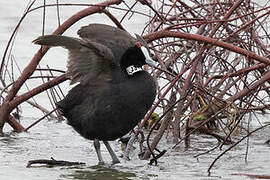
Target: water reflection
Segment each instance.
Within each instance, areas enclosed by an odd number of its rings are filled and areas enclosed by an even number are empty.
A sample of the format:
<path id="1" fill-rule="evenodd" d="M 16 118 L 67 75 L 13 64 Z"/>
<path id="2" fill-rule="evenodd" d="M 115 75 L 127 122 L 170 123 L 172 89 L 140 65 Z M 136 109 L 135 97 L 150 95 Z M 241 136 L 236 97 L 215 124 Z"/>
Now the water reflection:
<path id="1" fill-rule="evenodd" d="M 134 179 L 135 176 L 136 178 L 136 174 L 134 173 L 129 172 L 125 172 L 109 167 L 108 167 L 101 165 L 97 165 L 93 166 L 79 170 L 75 170 L 72 174 L 65 175 L 61 175 L 61 178 L 65 179 L 65 178 L 69 179 L 84 180 L 90 180 L 88 179 L 95 180 L 123 180 Z"/>

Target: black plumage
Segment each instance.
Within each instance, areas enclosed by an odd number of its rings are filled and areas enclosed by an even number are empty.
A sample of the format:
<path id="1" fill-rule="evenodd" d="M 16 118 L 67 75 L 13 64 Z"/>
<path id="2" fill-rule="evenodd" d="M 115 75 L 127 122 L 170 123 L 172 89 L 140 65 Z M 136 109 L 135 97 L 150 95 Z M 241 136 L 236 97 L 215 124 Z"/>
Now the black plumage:
<path id="1" fill-rule="evenodd" d="M 98 154 L 99 161 L 103 161 L 99 149 L 99 140 L 103 141 L 110 153 L 115 164 L 119 161 L 109 146 L 108 141 L 114 140 L 123 136 L 133 129 L 144 116 L 151 106 L 155 98 L 156 92 L 155 82 L 149 74 L 140 68 L 150 60 L 145 47 L 140 45 L 144 44 L 126 32 L 117 28 L 111 26 L 100 24 L 91 24 L 81 28 L 77 33 L 81 38 L 76 38 L 54 35 L 41 36 L 32 42 L 38 44 L 52 46 L 61 46 L 69 50 L 69 54 L 67 66 L 67 74 L 71 80 L 71 84 L 79 82 L 79 84 L 72 88 L 64 99 L 57 103 L 57 105 L 63 113 L 69 123 L 79 134 L 88 139 L 93 140 Z"/>

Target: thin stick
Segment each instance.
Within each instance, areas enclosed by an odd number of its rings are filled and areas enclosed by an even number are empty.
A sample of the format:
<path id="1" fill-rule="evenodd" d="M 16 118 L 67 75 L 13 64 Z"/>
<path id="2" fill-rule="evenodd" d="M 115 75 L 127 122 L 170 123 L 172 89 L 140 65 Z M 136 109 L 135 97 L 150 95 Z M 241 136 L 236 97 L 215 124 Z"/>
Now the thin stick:
<path id="1" fill-rule="evenodd" d="M 44 159 L 32 160 L 28 161 L 27 166 L 25 167 L 29 168 L 34 164 L 44 164 L 52 166 L 66 166 L 81 165 L 85 165 L 85 163 L 83 162 L 76 162 L 66 161 L 60 160 L 56 160 L 53 158 L 51 158 L 51 160 Z"/>
<path id="2" fill-rule="evenodd" d="M 47 117 L 58 109 L 59 108 L 56 108 L 54 109 L 47 114 L 42 117 L 36 121 L 26 128 L 25 127 L 24 131 L 27 131 L 34 126 L 40 122 L 45 118 Z"/>

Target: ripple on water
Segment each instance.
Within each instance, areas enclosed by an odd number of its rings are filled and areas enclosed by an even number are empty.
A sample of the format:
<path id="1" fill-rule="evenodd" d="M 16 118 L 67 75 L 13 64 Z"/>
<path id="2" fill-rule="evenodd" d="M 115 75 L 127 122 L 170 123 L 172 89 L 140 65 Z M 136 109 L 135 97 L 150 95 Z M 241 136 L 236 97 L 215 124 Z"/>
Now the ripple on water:
<path id="1" fill-rule="evenodd" d="M 95 151 L 91 141 L 85 139 L 80 136 L 69 126 L 64 122 L 58 122 L 45 120 L 26 133 L 8 133 L 0 137 L 0 175 L 1 179 L 53 179 L 81 179 L 160 179 L 164 180 L 183 179 L 239 179 L 239 176 L 230 176 L 234 173 L 265 174 L 269 172 L 268 168 L 270 159 L 269 154 L 270 147 L 262 143 L 262 138 L 269 134 L 270 128 L 266 129 L 257 135 L 253 135 L 250 139 L 248 163 L 244 161 L 246 147 L 246 143 L 244 142 L 221 158 L 214 167 L 212 176 L 208 177 L 206 172 L 213 159 L 217 157 L 222 151 L 217 149 L 208 154 L 200 156 L 196 158 L 194 156 L 215 146 L 216 139 L 206 136 L 191 136 L 192 148 L 185 151 L 182 144 L 176 149 L 169 149 L 173 144 L 168 142 L 164 138 L 159 145 L 159 150 L 167 149 L 169 151 L 160 159 L 158 166 L 150 166 L 146 160 L 143 161 L 138 159 L 138 144 L 135 144 L 136 149 L 131 155 L 131 161 L 127 161 L 121 160 L 121 164 L 113 165 L 109 165 L 111 159 L 103 144 L 101 147 L 102 153 L 107 164 L 103 166 L 97 166 L 97 160 Z M 87 166 L 59 167 L 48 168 L 43 166 L 34 168 L 26 168 L 27 161 L 34 159 L 49 159 L 52 157 L 59 160 L 87 162 Z M 118 155 L 122 154 L 118 140 L 110 143 Z M 31 124 L 35 119 L 22 118 L 23 123 Z M 224 146 L 224 150 L 230 146 Z"/>

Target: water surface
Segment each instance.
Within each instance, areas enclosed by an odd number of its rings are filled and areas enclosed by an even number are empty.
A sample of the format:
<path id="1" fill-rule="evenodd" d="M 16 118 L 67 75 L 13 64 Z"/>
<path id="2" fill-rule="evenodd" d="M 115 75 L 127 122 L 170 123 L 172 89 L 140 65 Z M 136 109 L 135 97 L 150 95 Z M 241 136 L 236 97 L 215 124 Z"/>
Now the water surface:
<path id="1" fill-rule="evenodd" d="M 26 133 L 12 133 L 11 129 L 7 124 L 4 129 L 5 135 L 0 137 L 0 179 L 11 180 L 33 179 L 38 180 L 58 179 L 62 180 L 71 179 L 143 179 L 141 180 L 150 179 L 171 180 L 184 179 L 247 179 L 247 177 L 239 176 L 232 176 L 233 173 L 264 174 L 269 175 L 270 156 L 269 155 L 270 147 L 262 143 L 270 138 L 270 129 L 268 128 L 253 135 L 249 138 L 248 155 L 247 163 L 245 161 L 246 145 L 245 141 L 228 153 L 217 162 L 213 169 L 213 173 L 208 177 L 207 170 L 213 159 L 222 152 L 218 149 L 208 154 L 196 158 L 193 156 L 206 151 L 217 145 L 216 139 L 203 135 L 193 135 L 191 141 L 191 148 L 185 152 L 182 143 L 175 149 L 170 149 L 174 144 L 163 139 L 159 146 L 161 150 L 168 149 L 168 152 L 160 159 L 157 166 L 152 166 L 148 165 L 148 161 L 142 161 L 137 157 L 138 149 L 138 144 L 134 144 L 137 148 L 131 155 L 131 161 L 125 161 L 121 158 L 121 164 L 113 165 L 109 164 L 111 160 L 108 153 L 102 145 L 102 150 L 106 163 L 104 166 L 97 165 L 97 160 L 94 148 L 91 142 L 81 137 L 69 126 L 64 122 L 57 122 L 53 120 L 44 120 L 40 123 L 31 129 Z M 12 55 L 22 69 L 27 65 L 39 47 L 30 42 L 41 34 L 42 26 L 42 10 L 29 14 L 22 24 L 13 47 Z M 16 0 L 0 2 L 0 52 L 3 56 L 4 49 L 8 40 L 18 21 L 22 15 L 26 5 L 26 1 Z M 35 159 L 49 159 L 53 156 L 56 160 L 77 161 L 85 162 L 87 165 L 67 167 L 53 167 L 41 166 L 30 168 L 26 168 L 27 161 Z M 53 68 L 57 68 L 65 70 L 66 58 L 66 51 L 59 48 L 54 48 L 49 51 L 40 64 L 44 65 L 48 64 Z M 109 19 L 99 14 L 84 19 L 72 26 L 64 35 L 76 36 L 76 31 L 81 26 L 96 22 L 103 23 L 112 24 Z M 25 128 L 43 115 L 41 112 L 26 104 L 22 104 L 21 108 L 24 117 L 20 120 Z M 139 16 L 135 16 L 132 22 L 125 21 L 123 24 L 130 33 L 140 33 L 144 27 L 145 17 Z M 57 21 L 55 10 L 47 10 L 47 22 L 45 30 L 46 35 L 51 33 L 57 28 Z M 81 8 L 61 8 L 61 17 L 62 22 L 72 14 Z M 42 94 L 35 99 L 46 108 L 51 109 L 46 94 Z M 118 156 L 121 156 L 120 143 L 116 141 L 111 143 Z M 33 81 L 28 84 L 31 88 L 35 87 L 39 83 Z M 67 82 L 62 90 L 66 93 L 70 87 Z M 149 11 L 143 6 L 139 6 L 140 10 L 147 12 Z M 19 93 L 25 92 L 25 86 Z M 254 123 L 253 128 L 258 125 Z"/>

